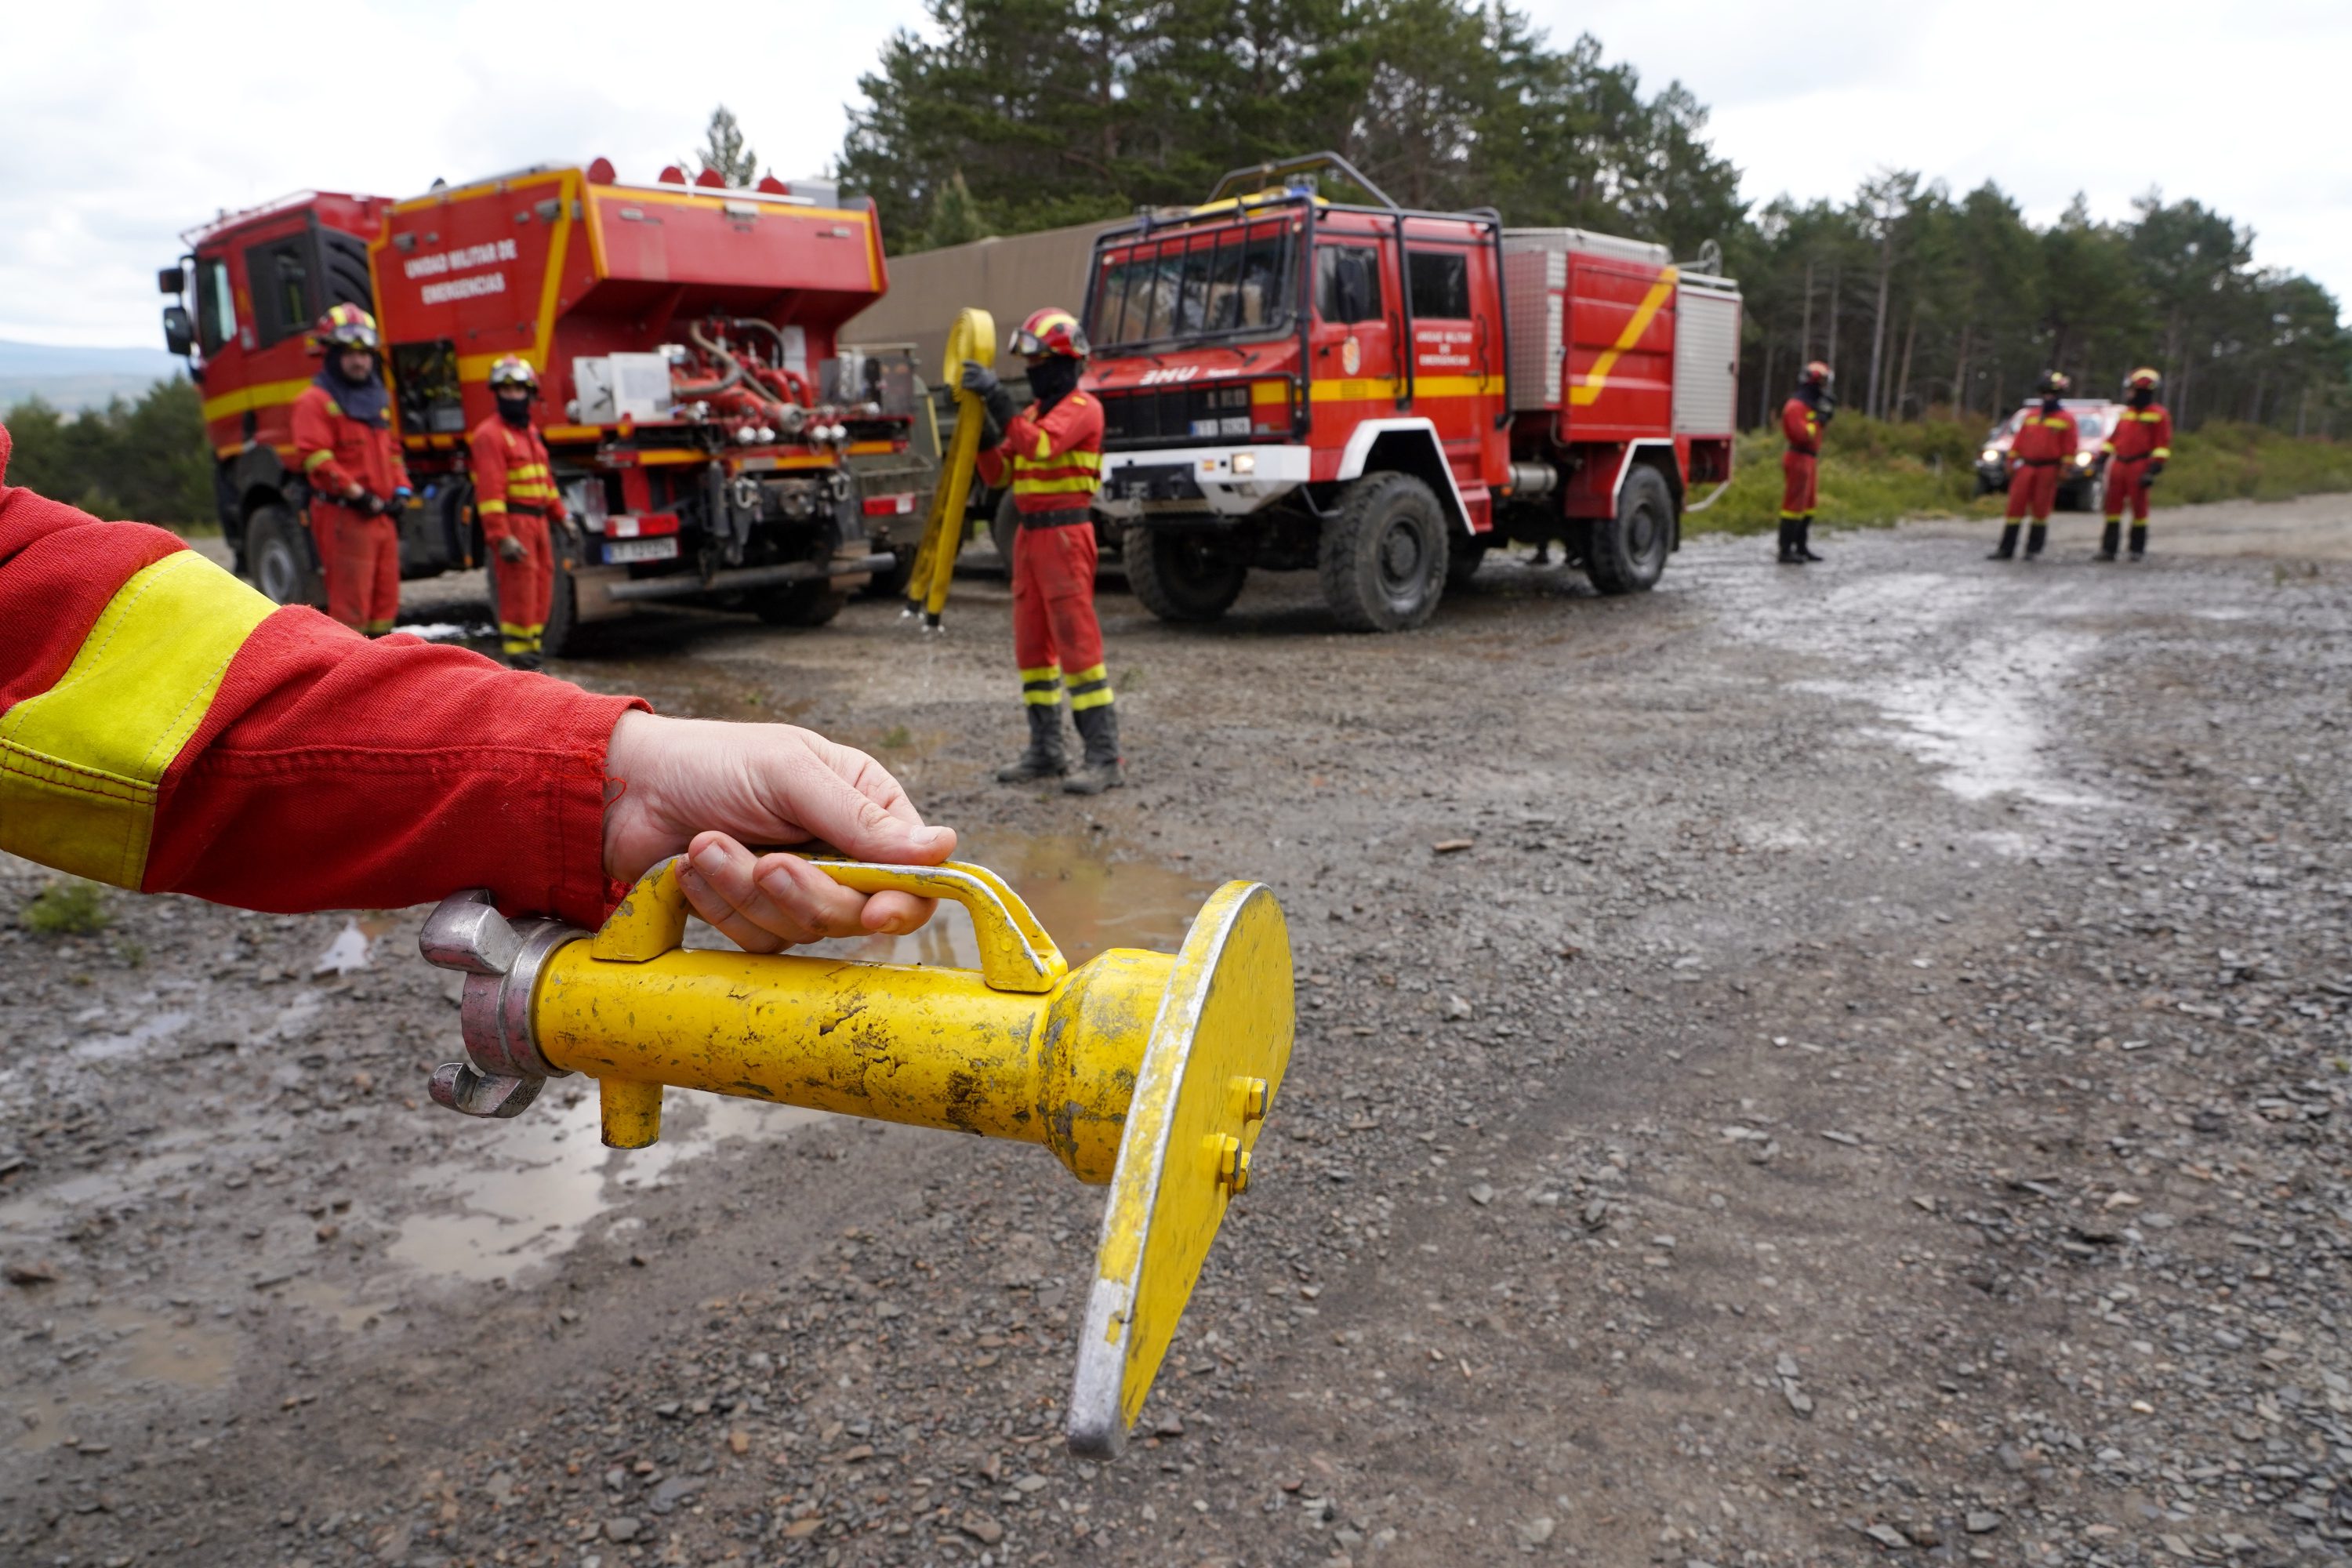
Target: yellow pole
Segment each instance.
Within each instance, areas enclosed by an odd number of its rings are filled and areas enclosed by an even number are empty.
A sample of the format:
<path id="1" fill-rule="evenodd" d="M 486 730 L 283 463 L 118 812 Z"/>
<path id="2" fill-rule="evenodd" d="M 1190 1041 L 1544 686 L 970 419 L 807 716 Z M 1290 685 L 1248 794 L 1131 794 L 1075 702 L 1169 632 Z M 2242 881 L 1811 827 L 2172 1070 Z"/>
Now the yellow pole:
<path id="1" fill-rule="evenodd" d="M 941 462 L 923 538 L 908 584 L 907 614 L 923 613 L 926 629 L 938 628 L 962 540 L 963 526 L 984 419 L 982 399 L 960 386 L 964 363 L 992 366 L 995 350 L 993 319 L 986 310 L 970 307 L 961 311 L 948 336 L 943 366 L 944 384 L 956 387 L 956 421 Z"/>

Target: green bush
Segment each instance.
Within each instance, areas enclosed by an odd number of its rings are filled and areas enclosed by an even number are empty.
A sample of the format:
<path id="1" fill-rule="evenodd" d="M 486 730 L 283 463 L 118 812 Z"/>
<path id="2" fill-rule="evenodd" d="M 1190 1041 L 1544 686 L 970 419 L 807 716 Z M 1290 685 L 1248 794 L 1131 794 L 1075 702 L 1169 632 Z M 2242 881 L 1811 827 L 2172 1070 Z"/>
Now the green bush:
<path id="1" fill-rule="evenodd" d="M 41 936 L 93 935 L 111 922 L 98 884 L 79 879 L 50 879 L 22 907 L 19 919 L 24 929 Z"/>

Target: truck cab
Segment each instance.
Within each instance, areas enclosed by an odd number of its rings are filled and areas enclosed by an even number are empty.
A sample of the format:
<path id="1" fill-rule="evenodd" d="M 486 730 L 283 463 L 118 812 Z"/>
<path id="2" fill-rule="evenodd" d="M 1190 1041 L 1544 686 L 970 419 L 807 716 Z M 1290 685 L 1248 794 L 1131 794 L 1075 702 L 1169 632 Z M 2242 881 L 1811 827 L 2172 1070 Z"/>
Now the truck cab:
<path id="1" fill-rule="evenodd" d="M 1250 569 L 1316 569 L 1333 616 L 1349 629 L 1400 630 L 1422 624 L 1499 539 L 1560 539 L 1605 593 L 1646 590 L 1675 544 L 1687 485 L 1729 478 L 1738 295 L 1726 279 L 1684 278 L 1661 247 L 1559 230 L 1507 231 L 1496 212 L 1433 213 L 1403 209 L 1336 153 L 1229 174 L 1202 206 L 1141 217 L 1097 238 L 1084 317 L 1094 353 L 1087 383 L 1106 409 L 1103 512 L 1123 525 L 1128 577 L 1145 605 L 1167 620 L 1209 620 L 1232 605 Z M 1326 176 L 1368 194 L 1365 203 L 1337 202 L 1319 188 Z M 1675 326 L 1686 313 L 1703 322 L 1685 360 Z"/>

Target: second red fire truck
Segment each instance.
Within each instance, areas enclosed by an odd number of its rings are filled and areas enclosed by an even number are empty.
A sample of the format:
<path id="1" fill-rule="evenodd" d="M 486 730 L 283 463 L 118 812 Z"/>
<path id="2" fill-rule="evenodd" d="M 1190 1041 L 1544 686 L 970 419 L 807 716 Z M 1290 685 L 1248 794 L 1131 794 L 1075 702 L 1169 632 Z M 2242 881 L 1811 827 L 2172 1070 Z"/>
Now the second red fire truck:
<path id="1" fill-rule="evenodd" d="M 1097 238 L 1084 319 L 1095 353 L 1087 384 L 1106 408 L 1102 513 L 1119 524 L 1129 580 L 1144 605 L 1166 620 L 1210 620 L 1231 607 L 1251 569 L 1313 569 L 1334 617 L 1350 629 L 1401 630 L 1420 625 L 1498 542 L 1559 542 L 1602 594 L 1643 592 L 1656 584 L 1698 490 L 1730 479 L 1741 299 L 1733 281 L 1677 268 L 1664 247 L 1572 229 L 1507 229 L 1496 213 L 1405 210 L 1336 154 L 1322 153 L 1229 174 L 1204 205 L 1178 215 L 1144 216 Z M 1334 202 L 1316 188 L 1325 175 L 1364 192 L 1369 203 Z"/>

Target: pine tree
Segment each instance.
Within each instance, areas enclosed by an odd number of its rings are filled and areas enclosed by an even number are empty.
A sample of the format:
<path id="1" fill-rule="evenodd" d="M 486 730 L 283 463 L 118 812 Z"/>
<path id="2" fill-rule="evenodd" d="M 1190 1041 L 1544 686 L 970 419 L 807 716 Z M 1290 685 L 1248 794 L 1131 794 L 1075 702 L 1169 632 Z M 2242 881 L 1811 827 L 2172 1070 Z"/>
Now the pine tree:
<path id="1" fill-rule="evenodd" d="M 735 116 L 722 103 L 714 110 L 707 131 L 705 147 L 695 155 L 700 172 L 717 171 L 728 186 L 750 187 L 759 177 L 759 162 L 756 153 L 748 146 Z"/>

